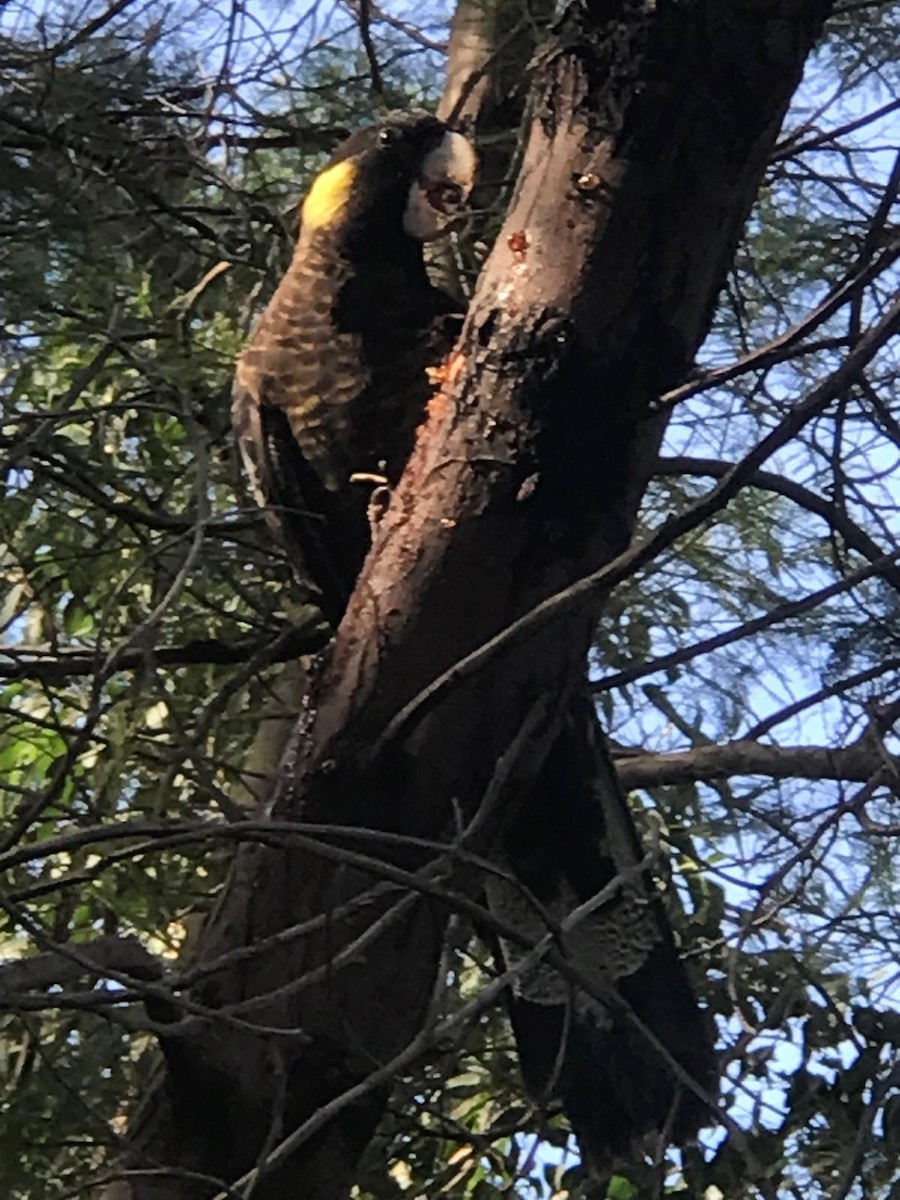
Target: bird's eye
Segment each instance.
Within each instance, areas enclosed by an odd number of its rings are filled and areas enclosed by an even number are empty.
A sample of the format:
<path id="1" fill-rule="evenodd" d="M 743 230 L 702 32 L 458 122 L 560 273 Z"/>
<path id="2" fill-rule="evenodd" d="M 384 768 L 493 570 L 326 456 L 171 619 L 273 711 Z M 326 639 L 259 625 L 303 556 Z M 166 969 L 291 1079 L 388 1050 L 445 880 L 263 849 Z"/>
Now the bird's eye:
<path id="1" fill-rule="evenodd" d="M 379 142 L 384 145 L 388 145 L 394 143 L 399 136 L 399 131 L 394 126 L 386 126 L 379 131 L 378 136 Z"/>

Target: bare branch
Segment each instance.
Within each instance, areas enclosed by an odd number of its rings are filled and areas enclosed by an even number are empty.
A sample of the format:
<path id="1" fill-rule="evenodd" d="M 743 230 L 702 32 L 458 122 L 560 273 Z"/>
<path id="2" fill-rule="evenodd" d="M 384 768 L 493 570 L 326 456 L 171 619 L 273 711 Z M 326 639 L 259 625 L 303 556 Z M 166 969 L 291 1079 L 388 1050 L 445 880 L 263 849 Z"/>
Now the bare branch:
<path id="1" fill-rule="evenodd" d="M 806 317 L 764 345 L 748 353 L 734 363 L 704 372 L 660 397 L 658 405 L 671 406 L 754 370 L 764 370 L 791 358 L 828 349 L 839 349 L 844 343 L 842 339 L 829 339 L 809 344 L 804 340 L 846 304 L 854 302 L 870 284 L 892 266 L 900 256 L 900 246 L 895 245 L 889 248 L 876 258 L 867 262 L 844 280 Z"/>
<path id="2" fill-rule="evenodd" d="M 89 943 L 80 943 L 77 948 L 77 957 L 71 952 L 72 948 L 48 951 L 32 957 L 0 963 L 0 1007 L 16 1008 L 16 993 L 44 991 L 53 986 L 69 983 L 88 975 L 102 977 L 110 971 L 145 980 L 161 980 L 164 973 L 160 960 L 146 950 L 136 938 L 132 936 L 105 935 Z"/>
<path id="3" fill-rule="evenodd" d="M 896 554 L 883 557 L 844 578 L 794 601 L 785 602 L 759 617 L 694 644 L 603 677 L 591 683 L 592 693 L 598 694 L 620 687 L 646 676 L 684 664 L 704 655 L 769 629 L 815 609 L 836 596 L 844 594 L 865 580 L 875 575 L 884 575 L 886 564 L 893 564 L 900 554 L 899 550 Z"/>
<path id="4" fill-rule="evenodd" d="M 120 653 L 114 669 L 124 671 L 140 669 L 149 665 L 174 668 L 197 665 L 233 665 L 251 661 L 259 656 L 272 663 L 290 661 L 299 655 L 313 653 L 321 649 L 327 639 L 323 630 L 315 625 L 298 627 L 287 627 L 275 638 L 241 638 L 229 643 L 215 638 L 194 640 L 183 644 L 130 649 Z M 13 661 L 6 663 L 0 662 L 0 678 L 10 680 L 35 679 L 48 684 L 60 683 L 69 678 L 92 675 L 103 668 L 103 651 L 93 654 L 80 650 L 63 648 L 54 650 L 28 646 L 13 645 L 0 648 L 0 653 Z"/>
<path id="5" fill-rule="evenodd" d="M 900 592 L 900 571 L 891 564 L 894 556 L 889 554 L 836 503 L 785 476 L 770 471 L 756 470 L 746 477 L 747 486 L 759 488 L 782 496 L 823 519 L 835 533 L 839 534 L 847 545 L 872 563 L 881 563 L 878 574 Z M 736 465 L 723 460 L 682 456 L 667 456 L 659 459 L 654 473 L 660 477 L 687 475 L 707 476 L 724 480 Z"/>
<path id="6" fill-rule="evenodd" d="M 758 776 L 771 779 L 798 779 L 867 782 L 875 775 L 885 779 L 887 770 L 881 751 L 867 739 L 861 739 L 846 747 L 832 749 L 825 746 L 776 746 L 743 739 L 719 745 L 699 746 L 687 750 L 664 753 L 639 753 L 613 757 L 624 788 L 655 787 L 726 779 L 735 777 Z M 900 757 L 891 760 L 893 771 L 900 769 Z"/>

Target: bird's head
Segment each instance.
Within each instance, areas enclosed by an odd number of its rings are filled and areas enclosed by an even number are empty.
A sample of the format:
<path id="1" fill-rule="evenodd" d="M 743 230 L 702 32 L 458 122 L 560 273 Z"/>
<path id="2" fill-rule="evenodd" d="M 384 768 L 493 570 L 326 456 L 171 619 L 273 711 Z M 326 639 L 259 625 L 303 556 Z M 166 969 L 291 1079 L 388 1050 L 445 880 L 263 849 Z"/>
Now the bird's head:
<path id="1" fill-rule="evenodd" d="M 357 131 L 343 143 L 313 183 L 302 207 L 302 231 L 308 235 L 320 230 L 340 230 L 366 239 L 402 235 L 421 242 L 440 237 L 464 216 L 475 180 L 477 160 L 474 148 L 465 137 L 422 109 L 391 113 L 376 124 Z"/>

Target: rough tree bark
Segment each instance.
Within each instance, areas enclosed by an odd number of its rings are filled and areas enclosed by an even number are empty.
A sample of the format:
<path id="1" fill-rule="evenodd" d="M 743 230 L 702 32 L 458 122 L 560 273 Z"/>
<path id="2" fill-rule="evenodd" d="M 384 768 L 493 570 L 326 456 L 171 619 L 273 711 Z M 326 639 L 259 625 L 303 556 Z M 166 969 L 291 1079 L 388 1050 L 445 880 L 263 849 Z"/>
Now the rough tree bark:
<path id="1" fill-rule="evenodd" d="M 602 597 L 591 593 L 561 617 L 453 675 L 452 668 L 540 601 L 613 559 L 628 541 L 666 420 L 651 402 L 682 378 L 709 326 L 713 305 L 791 94 L 827 11 L 826 0 L 698 0 L 652 4 L 595 0 L 570 7 L 538 60 L 524 166 L 507 220 L 480 280 L 450 377 L 434 403 L 318 682 L 272 810 L 276 817 L 434 840 L 473 817 L 487 792 L 496 806 L 514 803 L 537 773 L 556 732 L 556 712 L 578 688 Z M 392 1060 L 414 1042 L 429 1012 L 448 909 L 440 894 L 476 884 L 450 854 L 440 862 L 422 848 L 333 833 L 320 836 L 320 852 L 303 843 L 258 845 L 243 849 L 201 954 L 208 961 L 310 922 L 312 931 L 233 959 L 198 985 L 191 998 L 222 1015 L 174 1023 L 163 1041 L 169 1073 L 135 1126 L 129 1187 L 136 1200 L 215 1196 L 209 1176 L 230 1181 L 261 1166 L 253 1196 L 261 1200 L 300 1195 L 318 1200 L 346 1195 L 357 1160 L 383 1111 Z M 335 850 L 370 853 L 395 880 L 373 891 L 380 871 L 336 858 Z M 326 1119 L 322 1109 L 352 1087 L 355 1098 Z M 402 886 L 403 872 L 418 872 L 423 895 Z M 445 683 L 411 705 L 445 671 Z M 528 753 L 513 754 L 525 729 Z"/>

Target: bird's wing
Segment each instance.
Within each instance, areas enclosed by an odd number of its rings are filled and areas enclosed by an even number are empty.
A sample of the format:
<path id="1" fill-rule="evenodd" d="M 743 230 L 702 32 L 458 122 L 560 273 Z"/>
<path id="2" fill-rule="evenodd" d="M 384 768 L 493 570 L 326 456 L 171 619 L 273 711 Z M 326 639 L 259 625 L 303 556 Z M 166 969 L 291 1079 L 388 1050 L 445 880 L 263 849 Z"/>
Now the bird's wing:
<path id="1" fill-rule="evenodd" d="M 348 545 L 348 540 L 359 540 L 359 520 L 327 488 L 300 450 L 283 407 L 266 402 L 259 394 L 259 377 L 239 364 L 232 402 L 232 417 L 238 445 L 256 501 L 263 507 L 268 524 L 276 531 L 285 547 L 294 573 L 307 585 L 313 582 L 320 593 L 322 612 L 332 624 L 340 622 L 356 577 L 346 564 L 358 558 Z"/>

